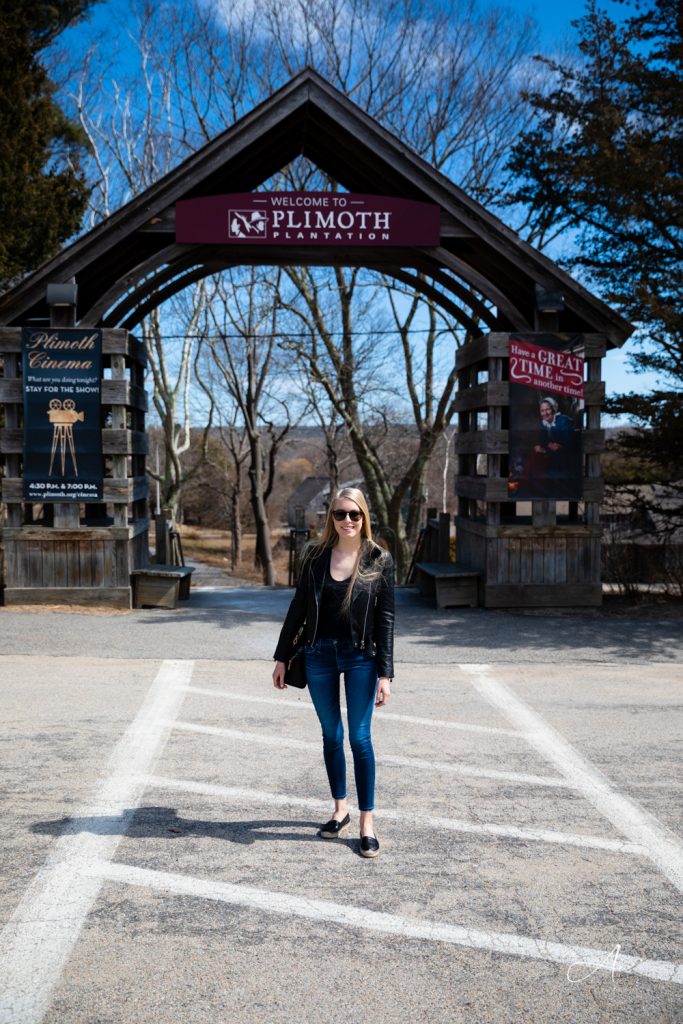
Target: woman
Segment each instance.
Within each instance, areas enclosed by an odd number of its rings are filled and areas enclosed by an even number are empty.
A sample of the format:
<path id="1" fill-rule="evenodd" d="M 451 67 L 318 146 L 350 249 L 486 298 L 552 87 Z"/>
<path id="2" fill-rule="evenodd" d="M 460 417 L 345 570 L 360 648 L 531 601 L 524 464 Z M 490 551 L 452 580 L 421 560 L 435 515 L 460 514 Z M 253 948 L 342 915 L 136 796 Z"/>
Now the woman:
<path id="1" fill-rule="evenodd" d="M 296 592 L 287 614 L 275 652 L 274 687 L 284 689 L 285 668 L 299 629 L 303 626 L 304 657 L 309 691 L 322 728 L 324 760 L 334 803 L 333 817 L 318 832 L 325 839 L 337 838 L 351 823 L 347 807 L 346 766 L 343 743 L 344 734 L 340 706 L 340 673 L 344 673 L 348 723 L 360 817 L 360 853 L 365 857 L 376 857 L 380 849 L 373 825 L 375 762 L 370 730 L 373 707 L 384 707 L 389 700 L 393 666 L 394 587 L 393 563 L 390 555 L 372 541 L 369 511 L 364 495 L 357 488 L 343 488 L 332 499 L 321 540 L 306 551 Z"/>
<path id="2" fill-rule="evenodd" d="M 568 416 L 560 412 L 557 400 L 547 395 L 542 401 L 539 408 L 542 430 L 540 442 L 534 447 L 534 451 L 540 455 L 549 452 L 558 452 L 572 443 L 575 428 L 574 421 Z"/>

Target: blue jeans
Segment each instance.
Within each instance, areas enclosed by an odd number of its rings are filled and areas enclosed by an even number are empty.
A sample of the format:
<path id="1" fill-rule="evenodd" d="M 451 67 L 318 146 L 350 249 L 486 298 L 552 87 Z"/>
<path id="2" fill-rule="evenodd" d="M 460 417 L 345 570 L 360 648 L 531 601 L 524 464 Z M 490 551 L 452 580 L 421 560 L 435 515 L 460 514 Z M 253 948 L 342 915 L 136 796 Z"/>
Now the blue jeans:
<path id="1" fill-rule="evenodd" d="M 322 728 L 324 759 L 332 795 L 335 800 L 347 797 L 344 734 L 340 705 L 340 673 L 344 672 L 349 739 L 354 761 L 354 770 L 359 810 L 364 811 L 374 810 L 375 761 L 370 730 L 378 679 L 375 658 L 354 647 L 351 642 L 321 639 L 305 650 L 305 659 L 308 688 Z"/>

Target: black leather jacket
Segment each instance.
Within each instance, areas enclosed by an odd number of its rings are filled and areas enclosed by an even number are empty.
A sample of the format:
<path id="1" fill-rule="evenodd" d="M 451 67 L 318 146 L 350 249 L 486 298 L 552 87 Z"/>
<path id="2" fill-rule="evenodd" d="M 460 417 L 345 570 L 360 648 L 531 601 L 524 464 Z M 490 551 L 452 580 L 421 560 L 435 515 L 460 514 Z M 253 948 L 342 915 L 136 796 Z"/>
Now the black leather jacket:
<path id="1" fill-rule="evenodd" d="M 369 584 L 355 583 L 351 602 L 350 637 L 355 647 L 366 650 L 375 657 L 379 677 L 393 678 L 394 590 L 394 574 L 393 561 L 389 553 L 378 546 L 374 546 L 362 556 L 365 566 L 381 558 L 382 573 Z M 283 625 L 274 656 L 275 660 L 285 662 L 291 657 L 294 637 L 305 621 L 304 630 L 301 640 L 309 647 L 316 639 L 322 588 L 325 576 L 330 564 L 331 548 L 316 557 L 307 554 L 303 563 L 298 584 Z"/>

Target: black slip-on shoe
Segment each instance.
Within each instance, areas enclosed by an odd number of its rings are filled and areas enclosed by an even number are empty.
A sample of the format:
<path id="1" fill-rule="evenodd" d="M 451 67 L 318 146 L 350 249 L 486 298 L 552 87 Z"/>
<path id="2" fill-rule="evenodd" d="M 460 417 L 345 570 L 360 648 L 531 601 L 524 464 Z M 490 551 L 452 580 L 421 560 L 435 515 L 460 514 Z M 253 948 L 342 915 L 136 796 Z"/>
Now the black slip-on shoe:
<path id="1" fill-rule="evenodd" d="M 367 858 L 373 858 L 379 855 L 379 843 L 375 836 L 362 836 L 360 840 L 360 855 Z"/>
<path id="2" fill-rule="evenodd" d="M 320 836 L 327 839 L 337 838 L 350 824 L 350 815 L 347 813 L 345 817 L 340 821 L 333 819 L 321 826 L 319 833 Z"/>

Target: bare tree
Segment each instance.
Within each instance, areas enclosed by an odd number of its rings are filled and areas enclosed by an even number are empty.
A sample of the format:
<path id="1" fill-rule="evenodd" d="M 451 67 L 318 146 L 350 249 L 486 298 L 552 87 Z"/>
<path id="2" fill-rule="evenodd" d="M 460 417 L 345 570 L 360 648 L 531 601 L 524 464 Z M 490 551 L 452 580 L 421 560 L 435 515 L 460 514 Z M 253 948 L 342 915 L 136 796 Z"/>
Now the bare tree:
<path id="1" fill-rule="evenodd" d="M 201 459 L 210 472 L 209 479 L 214 472 L 221 484 L 208 485 L 225 503 L 231 539 L 230 554 L 231 571 L 235 571 L 242 561 L 242 544 L 243 534 L 241 505 L 244 488 L 244 466 L 249 454 L 248 439 L 245 430 L 239 426 L 240 410 L 234 402 L 231 406 L 225 402 L 225 391 L 216 380 L 215 368 L 211 359 L 200 344 L 195 359 L 195 376 L 209 403 L 207 422 L 211 425 Z M 215 453 L 217 445 L 221 457 Z"/>
<path id="2" fill-rule="evenodd" d="M 216 300 L 207 308 L 213 329 L 203 342 L 205 353 L 211 357 L 214 383 L 210 383 L 210 373 L 202 381 L 202 387 L 215 404 L 221 401 L 215 385 L 216 377 L 238 410 L 249 451 L 248 472 L 251 504 L 256 530 L 256 565 L 262 567 L 264 582 L 273 586 L 275 578 L 267 503 L 273 487 L 278 451 L 291 426 L 291 404 L 281 397 L 275 397 L 271 388 L 278 363 L 277 328 L 278 306 L 272 303 L 272 296 L 278 292 L 280 271 L 273 274 L 252 268 L 244 271 L 230 271 L 216 279 Z"/>
<path id="3" fill-rule="evenodd" d="M 153 404 L 158 416 L 164 439 L 164 462 L 161 477 L 149 466 L 148 471 L 153 478 L 161 480 L 163 505 L 176 513 L 183 484 L 189 471 L 180 458 L 191 446 L 191 389 L 193 358 L 198 342 L 198 331 L 204 315 L 207 301 L 206 283 L 201 281 L 193 287 L 189 301 L 190 310 L 186 317 L 179 320 L 183 330 L 179 349 L 170 343 L 162 325 L 160 308 L 156 308 L 142 322 L 142 332 L 153 380 Z M 210 425 L 210 419 L 204 427 L 205 437 Z"/>
<path id="4" fill-rule="evenodd" d="M 494 202 L 511 143 L 516 139 L 525 115 L 523 93 L 531 66 L 527 58 L 535 41 L 531 24 L 498 7 L 481 12 L 474 1 L 448 6 L 437 0 L 254 0 L 246 5 L 154 5 L 141 2 L 135 35 L 141 67 L 135 83 L 106 82 L 94 76 L 95 60 L 87 62 L 83 88 L 72 95 L 92 144 L 97 216 L 154 181 L 177 161 L 306 66 L 313 67 L 431 163 L 458 180 L 470 193 Z M 409 545 L 419 522 L 426 464 L 452 413 L 455 345 L 463 339 L 430 303 L 363 269 L 291 268 L 286 297 L 280 275 L 270 275 L 269 299 L 258 300 L 273 315 L 282 298 L 291 318 L 285 348 L 297 356 L 318 393 L 344 424 L 378 518 L 398 535 L 400 564 L 407 564 Z M 248 334 L 253 344 L 253 390 L 241 390 L 250 447 L 250 484 L 260 538 L 259 557 L 266 566 L 271 561 L 265 501 L 277 451 L 278 422 L 271 412 L 270 456 L 263 454 L 268 437 L 261 409 L 253 403 L 264 358 L 269 372 L 273 356 L 258 312 L 250 326 L 247 304 L 254 298 L 250 275 L 232 274 L 224 294 L 212 298 L 216 352 L 234 381 L 237 349 L 224 350 L 220 332 L 238 318 L 243 346 Z M 417 427 L 416 451 L 397 475 L 385 466 L 380 442 L 403 415 Z M 301 158 L 278 177 L 279 187 L 334 188 L 338 185 Z M 437 368 L 433 357 L 444 341 L 444 331 L 450 331 L 450 361 Z M 309 345 L 296 338 L 293 324 L 305 325 Z M 391 379 L 385 373 L 388 344 L 393 344 Z M 396 354 L 401 352 L 401 383 L 396 380 Z M 405 523 L 401 506 L 409 506 Z"/>
<path id="5" fill-rule="evenodd" d="M 280 297 L 281 304 L 307 328 L 286 342 L 304 364 L 313 383 L 323 390 L 325 398 L 345 425 L 381 530 L 395 535 L 399 569 L 402 573 L 410 562 L 410 547 L 417 534 L 421 517 L 426 469 L 434 447 L 453 417 L 456 382 L 455 357 L 455 335 L 452 325 L 444 325 L 440 313 L 418 293 L 412 293 L 407 311 L 401 314 L 394 291 L 389 291 L 398 339 L 390 332 L 356 331 L 353 325 L 367 318 L 366 300 L 358 302 L 355 295 L 359 270 L 333 269 L 340 316 L 331 318 L 328 295 L 318 274 L 307 268 L 287 268 L 287 274 L 296 287 L 292 302 Z M 379 422 L 381 437 L 386 437 L 390 426 L 409 420 L 415 429 L 417 448 L 411 455 L 408 438 L 403 444 L 402 467 L 384 458 L 376 435 Z M 419 313 L 426 314 L 427 324 L 417 345 L 411 334 Z M 446 366 L 438 367 L 439 341 L 450 353 Z M 403 505 L 408 500 L 408 519 L 403 518 Z M 437 381 L 437 370 L 445 371 L 445 378 Z"/>
<path id="6" fill-rule="evenodd" d="M 94 183 L 90 199 L 90 219 L 93 224 L 110 214 L 116 206 L 145 190 L 175 164 L 194 144 L 185 132 L 178 132 L 175 120 L 174 85 L 169 70 L 156 61 L 155 11 L 151 4 L 139 5 L 136 30 L 129 37 L 139 56 L 139 73 L 133 89 L 113 79 L 106 89 L 103 70 L 97 63 L 102 50 L 88 52 L 72 96 L 81 127 L 89 140 L 93 163 Z M 207 284 L 201 280 L 168 307 L 157 307 L 142 321 L 141 330 L 153 383 L 152 403 L 158 417 L 164 441 L 163 469 L 160 475 L 148 465 L 150 476 L 161 481 L 162 503 L 177 515 L 184 478 L 198 469 L 198 464 L 189 470 L 181 458 L 191 445 L 192 366 L 199 330 L 207 303 Z M 98 98 L 109 92 L 106 106 Z"/>
<path id="7" fill-rule="evenodd" d="M 243 491 L 243 468 L 249 452 L 246 434 L 232 425 L 225 431 L 221 427 L 221 436 L 232 463 L 233 473 L 230 489 L 230 520 L 231 542 L 231 567 L 233 571 L 242 563 L 242 536 L 241 499 Z"/>

